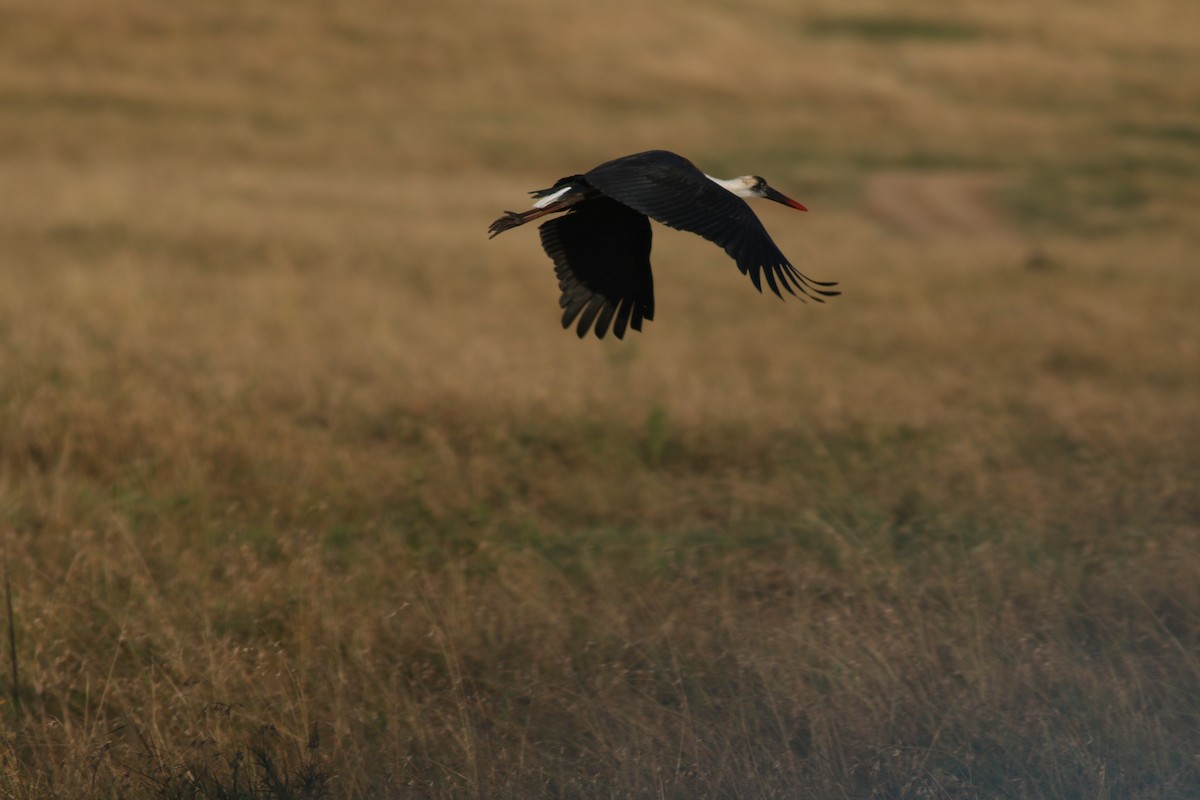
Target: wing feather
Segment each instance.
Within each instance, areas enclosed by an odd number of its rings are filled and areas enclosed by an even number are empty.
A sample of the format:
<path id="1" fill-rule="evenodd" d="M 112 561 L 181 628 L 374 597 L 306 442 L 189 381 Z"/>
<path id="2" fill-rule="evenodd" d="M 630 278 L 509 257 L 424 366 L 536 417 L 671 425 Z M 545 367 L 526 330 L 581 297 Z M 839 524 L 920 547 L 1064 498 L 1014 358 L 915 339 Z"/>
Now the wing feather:
<path id="1" fill-rule="evenodd" d="M 611 324 L 615 337 L 622 339 L 628 326 L 640 332 L 643 319 L 653 319 L 654 305 L 652 273 L 649 260 L 652 234 L 647 216 L 613 199 L 600 195 L 573 205 L 566 214 L 543 223 L 538 229 L 543 247 L 553 261 L 561 292 L 560 305 L 563 309 L 562 326 L 567 329 L 577 320 L 576 333 L 582 339 L 591 328 L 598 338 L 604 338 Z"/>
<path id="2" fill-rule="evenodd" d="M 790 294 L 823 302 L 823 297 L 840 294 L 825 287 L 833 284 L 811 280 L 792 265 L 771 239 L 764 226 L 744 200 L 709 179 L 687 159 L 666 151 L 649 151 L 607 162 L 586 173 L 583 178 L 602 194 L 668 226 L 697 234 L 721 247 L 735 262 L 742 273 L 748 275 L 757 290 L 762 291 L 761 275 L 764 271 L 768 287 L 781 298 L 780 286 Z"/>

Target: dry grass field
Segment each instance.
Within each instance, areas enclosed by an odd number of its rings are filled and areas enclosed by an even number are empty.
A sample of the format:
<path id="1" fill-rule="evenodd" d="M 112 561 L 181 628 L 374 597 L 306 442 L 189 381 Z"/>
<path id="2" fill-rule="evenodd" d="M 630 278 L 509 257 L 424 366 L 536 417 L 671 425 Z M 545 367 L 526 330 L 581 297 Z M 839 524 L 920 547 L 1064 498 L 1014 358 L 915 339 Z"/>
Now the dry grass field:
<path id="1" fill-rule="evenodd" d="M 12 600 L 0 629 L 0 796 L 7 798 L 1198 798 L 1200 784 L 1200 5 L 1184 0 L 749 2 L 478 3 L 5 0 L 0 5 L 0 542 Z M 822 306 L 759 296 L 720 251 L 696 237 L 655 227 L 657 319 L 624 341 L 580 339 L 560 328 L 554 274 L 531 226 L 487 241 L 487 223 L 530 191 L 618 155 L 659 147 L 685 153 L 713 175 L 761 174 L 812 210 L 754 206 L 782 249 L 812 278 L 840 281 L 844 295 Z"/>

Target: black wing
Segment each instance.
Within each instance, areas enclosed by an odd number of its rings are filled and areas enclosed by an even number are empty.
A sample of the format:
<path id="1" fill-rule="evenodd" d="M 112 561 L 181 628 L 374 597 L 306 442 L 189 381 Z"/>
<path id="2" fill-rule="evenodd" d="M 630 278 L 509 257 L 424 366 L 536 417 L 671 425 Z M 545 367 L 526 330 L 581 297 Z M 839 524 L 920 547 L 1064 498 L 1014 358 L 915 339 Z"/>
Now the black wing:
<path id="1" fill-rule="evenodd" d="M 768 287 L 781 298 L 779 284 L 792 295 L 800 294 L 823 303 L 822 297 L 840 294 L 822 287 L 835 285 L 811 280 L 792 265 L 778 248 L 748 204 L 742 199 L 710 180 L 687 159 L 666 151 L 648 151 L 607 162 L 586 173 L 584 178 L 598 191 L 668 226 L 697 234 L 721 247 L 732 257 L 743 274 L 748 274 L 757 289 L 762 291 L 760 275 L 764 271 Z"/>
<path id="2" fill-rule="evenodd" d="M 627 325 L 640 332 L 643 319 L 652 320 L 654 313 L 653 283 L 650 263 L 651 231 L 649 220 L 642 214 L 608 197 L 598 196 L 574 205 L 566 215 L 545 222 L 538 228 L 543 248 L 553 261 L 562 293 L 559 304 L 564 308 L 562 324 L 565 329 L 578 317 L 577 334 L 582 339 L 595 322 L 596 338 L 604 338 L 611 322 L 616 338 L 623 338 Z"/>

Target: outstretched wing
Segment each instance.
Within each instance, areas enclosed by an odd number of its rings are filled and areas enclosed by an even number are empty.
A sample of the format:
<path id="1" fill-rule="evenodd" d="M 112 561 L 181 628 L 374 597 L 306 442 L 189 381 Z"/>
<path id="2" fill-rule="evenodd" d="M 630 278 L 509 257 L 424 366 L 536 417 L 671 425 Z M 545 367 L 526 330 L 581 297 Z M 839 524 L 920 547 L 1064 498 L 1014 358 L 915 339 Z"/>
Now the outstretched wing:
<path id="1" fill-rule="evenodd" d="M 667 226 L 697 234 L 721 247 L 733 258 L 741 272 L 748 275 L 758 290 L 762 290 L 760 276 L 764 274 L 768 285 L 775 294 L 782 297 L 779 286 L 795 296 L 802 295 L 818 301 L 840 293 L 822 287 L 833 285 L 811 280 L 792 265 L 775 244 L 749 205 L 741 198 L 710 180 L 687 159 L 666 151 L 649 151 L 607 162 L 586 173 L 584 178 L 599 192 Z"/>
<path id="2" fill-rule="evenodd" d="M 544 223 L 538 228 L 543 248 L 553 261 L 561 292 L 560 304 L 564 310 L 562 324 L 565 329 L 578 318 L 576 333 L 582 339 L 593 325 L 596 338 L 603 338 L 611 325 L 616 338 L 623 338 L 627 327 L 640 331 L 643 319 L 654 319 L 653 283 L 649 258 L 652 237 L 649 221 L 644 215 L 608 197 L 598 196 L 573 205 L 567 214 Z"/>

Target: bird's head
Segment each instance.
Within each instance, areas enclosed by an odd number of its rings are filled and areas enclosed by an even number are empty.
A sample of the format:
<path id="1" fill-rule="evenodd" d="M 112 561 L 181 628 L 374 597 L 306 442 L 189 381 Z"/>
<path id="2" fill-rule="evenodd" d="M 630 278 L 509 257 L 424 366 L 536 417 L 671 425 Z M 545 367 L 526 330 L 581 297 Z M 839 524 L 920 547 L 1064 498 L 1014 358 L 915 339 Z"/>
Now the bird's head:
<path id="1" fill-rule="evenodd" d="M 804 205 L 774 189 L 768 185 L 765 179 L 759 176 L 747 176 L 740 179 L 747 182 L 748 190 L 751 196 L 762 197 L 788 206 L 803 211 L 808 211 Z"/>
<path id="2" fill-rule="evenodd" d="M 759 176 L 742 176 L 728 180 L 712 179 L 717 183 L 738 196 L 744 198 L 759 197 L 771 200 L 805 212 L 807 208 L 799 202 L 779 192 L 768 185 L 765 179 Z"/>

